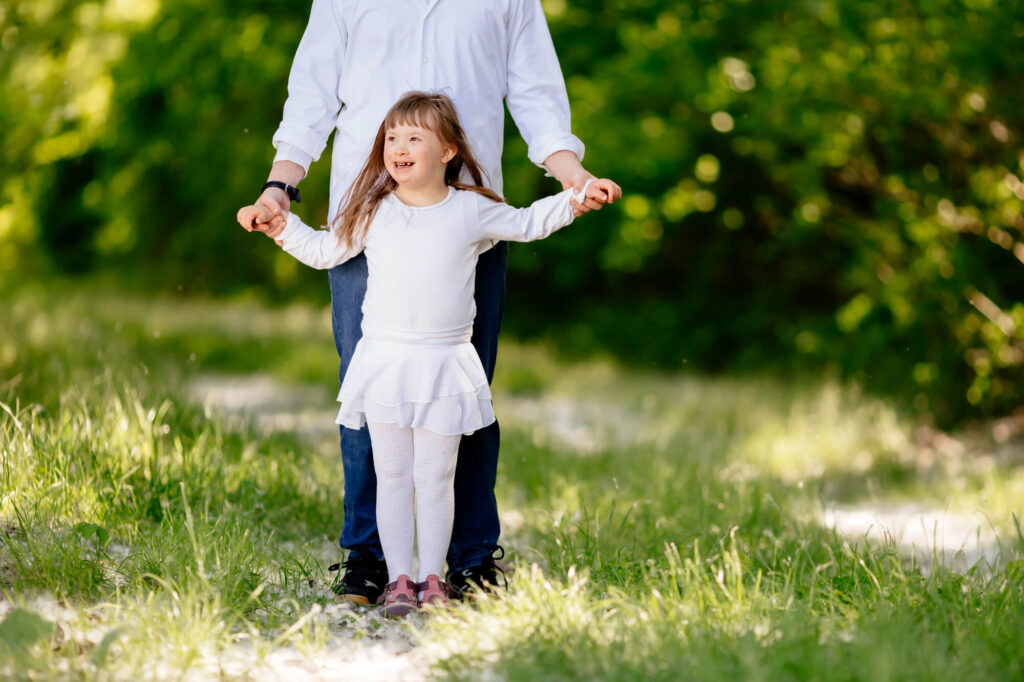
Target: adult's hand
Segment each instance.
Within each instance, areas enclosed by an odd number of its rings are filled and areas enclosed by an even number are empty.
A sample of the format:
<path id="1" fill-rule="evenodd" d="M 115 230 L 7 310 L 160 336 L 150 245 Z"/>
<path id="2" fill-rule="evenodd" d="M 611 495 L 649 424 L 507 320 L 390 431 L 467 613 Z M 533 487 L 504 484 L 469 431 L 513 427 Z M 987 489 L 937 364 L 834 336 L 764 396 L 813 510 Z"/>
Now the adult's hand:
<path id="1" fill-rule="evenodd" d="M 288 212 L 290 209 L 290 198 L 284 190 L 276 187 L 267 187 L 257 200 L 256 204 L 267 208 L 273 210 Z"/>
<path id="2" fill-rule="evenodd" d="M 578 193 L 588 181 L 596 177 L 584 168 L 574 152 L 566 150 L 562 150 L 552 154 L 544 160 L 544 165 L 548 170 L 562 185 L 563 189 L 572 188 Z M 571 202 L 574 214 L 577 217 L 592 210 L 600 210 L 605 203 L 612 203 L 621 197 L 621 189 L 616 183 L 611 183 L 612 187 L 594 197 L 588 196 L 582 204 L 575 201 Z"/>
<path id="3" fill-rule="evenodd" d="M 272 165 L 268 180 L 283 182 L 288 185 L 297 186 L 304 179 L 306 172 L 304 167 L 292 161 L 277 161 Z M 272 210 L 276 209 L 280 212 L 287 213 L 290 209 L 291 199 L 284 190 L 277 187 L 267 187 L 256 201 L 256 205 L 263 206 Z"/>
<path id="4" fill-rule="evenodd" d="M 584 171 L 575 177 L 563 182 L 563 189 L 571 188 L 576 192 L 580 192 L 589 180 L 595 180 L 591 185 L 582 204 L 573 199 L 571 203 L 574 215 L 578 217 L 592 210 L 600 210 L 607 203 L 613 203 L 620 198 L 622 194 L 621 187 L 612 181 L 607 179 L 597 180 L 590 172 Z"/>

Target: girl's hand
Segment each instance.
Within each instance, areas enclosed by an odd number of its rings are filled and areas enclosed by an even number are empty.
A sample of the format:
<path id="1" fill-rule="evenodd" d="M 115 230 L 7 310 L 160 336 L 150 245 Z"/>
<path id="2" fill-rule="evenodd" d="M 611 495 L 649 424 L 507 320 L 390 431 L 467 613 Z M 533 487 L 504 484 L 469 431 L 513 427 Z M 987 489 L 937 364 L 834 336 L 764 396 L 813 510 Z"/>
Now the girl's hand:
<path id="1" fill-rule="evenodd" d="M 591 210 L 600 210 L 607 203 L 612 203 L 622 197 L 622 190 L 618 185 L 609 179 L 604 178 L 593 180 L 587 188 L 586 194 L 582 205 L 573 199 L 571 203 L 574 213 L 577 217 Z M 582 189 L 583 185 L 581 185 L 577 190 Z"/>
<path id="2" fill-rule="evenodd" d="M 274 200 L 264 196 L 260 198 L 260 203 L 250 206 L 246 206 L 239 210 L 236 217 L 240 225 L 249 232 L 256 231 L 261 232 L 272 238 L 278 237 L 284 229 L 288 216 Z"/>
<path id="3" fill-rule="evenodd" d="M 274 239 L 279 246 L 283 245 L 280 239 L 276 239 L 284 232 L 288 219 L 281 215 L 275 215 L 269 222 L 263 225 L 258 225 L 256 229 L 264 233 L 270 238 Z"/>
<path id="4" fill-rule="evenodd" d="M 255 221 L 259 213 L 259 208 L 255 206 L 246 206 L 239 209 L 236 215 L 236 219 L 242 228 L 247 231 L 251 232 L 254 226 Z"/>

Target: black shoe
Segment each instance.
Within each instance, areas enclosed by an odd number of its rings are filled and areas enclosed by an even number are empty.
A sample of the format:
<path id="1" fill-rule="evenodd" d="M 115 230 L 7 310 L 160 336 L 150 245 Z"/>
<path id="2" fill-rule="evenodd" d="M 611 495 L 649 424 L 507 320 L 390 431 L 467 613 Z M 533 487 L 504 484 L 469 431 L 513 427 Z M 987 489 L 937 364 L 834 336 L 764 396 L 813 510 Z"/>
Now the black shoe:
<path id="1" fill-rule="evenodd" d="M 474 590 L 480 590 L 487 593 L 494 593 L 499 585 L 497 573 L 501 573 L 501 581 L 505 589 L 509 586 L 502 570 L 494 561 L 503 559 L 505 555 L 503 547 L 499 546 L 494 550 L 500 554 L 486 558 L 482 563 L 460 571 L 448 573 L 447 580 L 454 593 L 454 598 L 461 599 L 469 597 Z"/>
<path id="2" fill-rule="evenodd" d="M 339 602 L 345 602 L 368 605 L 376 603 L 386 587 L 388 575 L 386 563 L 381 560 L 350 556 L 344 563 L 332 565 L 327 569 L 331 572 L 335 572 L 342 568 L 346 570 L 340 578 L 336 577 L 332 583 L 331 588 Z"/>

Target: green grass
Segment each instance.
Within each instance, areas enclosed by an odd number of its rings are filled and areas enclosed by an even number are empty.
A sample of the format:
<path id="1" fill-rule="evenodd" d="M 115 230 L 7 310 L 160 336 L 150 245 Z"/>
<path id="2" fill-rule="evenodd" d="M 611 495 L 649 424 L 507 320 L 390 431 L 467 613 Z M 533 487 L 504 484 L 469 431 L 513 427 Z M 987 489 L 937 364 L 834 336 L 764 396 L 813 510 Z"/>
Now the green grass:
<path id="1" fill-rule="evenodd" d="M 328 408 L 336 365 L 326 312 L 302 306 L 271 308 L 252 301 L 147 300 L 71 283 L 23 286 L 5 293 L 0 309 L 0 581 L 0 677 L 78 679 L 245 678 L 283 650 L 320 662 L 339 646 L 350 652 L 399 640 L 408 657 L 437 677 L 461 679 L 738 679 L 791 680 L 1020 679 L 1024 673 L 1019 641 L 1024 625 L 1024 540 L 1014 523 L 1024 495 L 1021 439 L 980 425 L 958 434 L 940 434 L 906 421 L 885 402 L 829 381 L 655 375 L 624 370 L 605 358 L 563 363 L 540 347 L 503 343 L 495 405 L 504 426 L 498 493 L 512 565 L 509 594 L 403 624 L 383 624 L 374 613 L 333 607 L 325 567 L 341 522 L 340 459 L 332 446 L 204 409 L 189 398 L 189 380 L 212 373 L 268 372 L 284 383 L 322 383 Z M 1000 558 L 967 571 L 915 563 L 896 545 L 841 537 L 817 521 L 825 502 L 910 500 L 987 515 L 1001 542 Z"/>

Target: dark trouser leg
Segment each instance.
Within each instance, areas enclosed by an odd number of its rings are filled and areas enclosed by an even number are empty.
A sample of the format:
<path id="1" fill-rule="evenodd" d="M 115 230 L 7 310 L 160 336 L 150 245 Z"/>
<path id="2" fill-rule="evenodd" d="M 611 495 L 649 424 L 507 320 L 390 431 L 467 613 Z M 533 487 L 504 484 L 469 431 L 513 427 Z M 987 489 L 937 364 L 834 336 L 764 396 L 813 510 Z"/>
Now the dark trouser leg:
<path id="1" fill-rule="evenodd" d="M 350 556 L 383 560 L 383 553 L 377 531 L 376 516 L 376 482 L 369 433 L 367 428 L 356 430 L 339 427 L 344 477 L 344 517 L 342 533 L 339 542 L 342 547 L 350 550 Z M 357 343 L 361 337 L 362 305 L 366 290 L 367 276 L 366 257 L 362 254 L 328 272 L 331 291 L 333 331 L 340 362 L 339 380 L 344 377 Z"/>
<path id="2" fill-rule="evenodd" d="M 449 570 L 454 572 L 478 565 L 491 555 L 497 544 L 500 528 L 494 489 L 496 478 L 499 444 L 499 426 L 497 422 L 469 436 L 464 436 L 460 445 L 455 478 L 455 515 L 451 542 L 447 558 Z M 480 357 L 489 381 L 493 379 L 497 349 L 497 342 L 503 311 L 508 245 L 503 242 L 481 256 L 477 267 L 475 296 L 477 312 L 474 324 L 472 342 Z"/>

